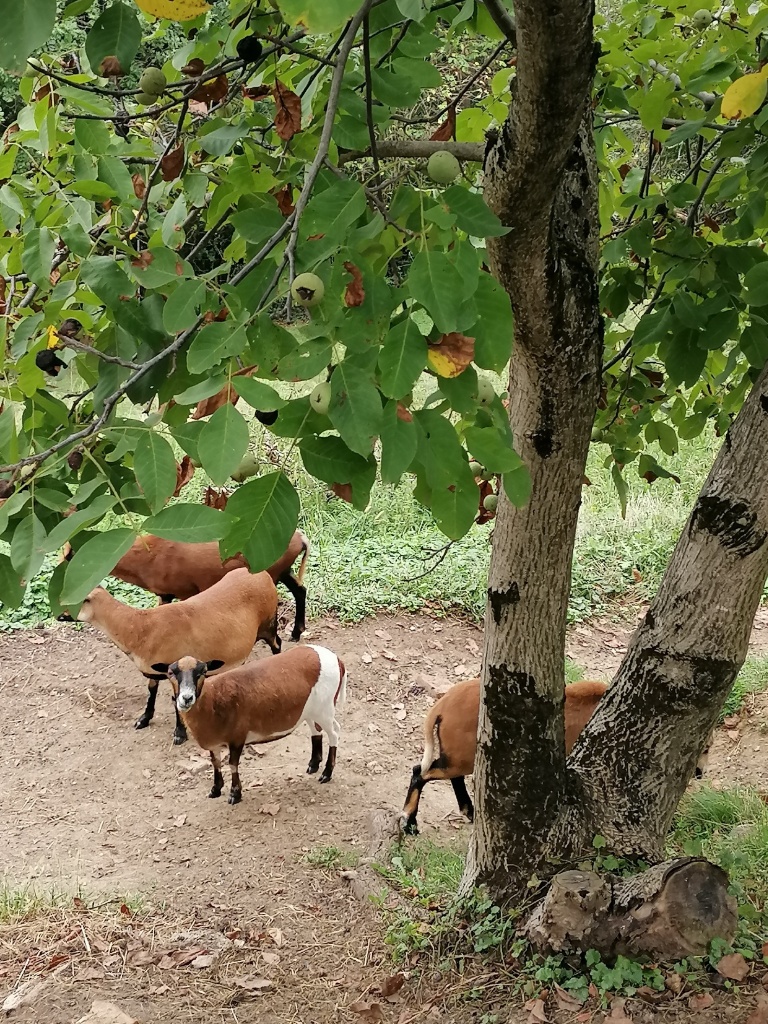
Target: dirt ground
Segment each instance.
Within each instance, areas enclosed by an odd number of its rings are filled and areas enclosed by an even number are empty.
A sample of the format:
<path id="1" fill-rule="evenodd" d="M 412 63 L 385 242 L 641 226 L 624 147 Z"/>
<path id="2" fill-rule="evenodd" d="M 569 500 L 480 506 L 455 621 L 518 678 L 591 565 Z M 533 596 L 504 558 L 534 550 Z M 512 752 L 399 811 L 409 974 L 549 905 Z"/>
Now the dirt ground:
<path id="1" fill-rule="evenodd" d="M 0 635 L 0 689 L 4 724 L 0 771 L 0 877 L 9 889 L 31 883 L 40 891 L 82 892 L 83 903 L 11 931 L 0 929 L 0 999 L 41 973 L 51 980 L 31 1004 L 13 1011 L 12 1020 L 74 1024 L 97 999 L 109 999 L 141 1022 L 325 1024 L 334 1021 L 464 1024 L 483 1021 L 489 1006 L 455 1001 L 456 977 L 410 977 L 390 1001 L 369 991 L 394 972 L 376 908 L 357 899 L 338 870 L 310 864 L 329 846 L 365 853 L 371 810 L 402 804 L 412 764 L 421 756 L 421 720 L 432 699 L 429 684 L 473 677 L 479 671 L 482 631 L 457 619 L 415 615 L 383 615 L 349 627 L 330 620 L 313 621 L 304 639 L 326 643 L 346 661 L 350 678 L 334 783 L 322 786 L 305 773 L 310 744 L 304 731 L 243 755 L 243 802 L 235 807 L 208 799 L 211 766 L 192 741 L 174 748 L 170 688 L 163 691 L 152 727 L 137 733 L 132 727 L 145 702 L 144 681 L 127 659 L 95 631 L 65 625 Z M 711 776 L 720 782 L 765 784 L 768 779 L 767 741 L 761 730 L 768 706 L 756 701 L 745 727 L 719 733 L 711 759 Z M 605 619 L 573 628 L 568 652 L 592 677 L 611 678 L 632 629 L 625 622 Z M 456 811 L 450 786 L 434 785 L 425 790 L 420 817 L 422 832 L 439 839 L 466 837 L 468 826 Z M 768 615 L 761 611 L 752 637 L 756 653 L 768 651 Z M 717 1020 L 743 1021 L 745 1009 L 733 1001 L 718 1010 Z M 361 1001 L 381 1001 L 381 1017 L 348 1009 Z M 528 1019 L 509 1004 L 498 1021 Z"/>

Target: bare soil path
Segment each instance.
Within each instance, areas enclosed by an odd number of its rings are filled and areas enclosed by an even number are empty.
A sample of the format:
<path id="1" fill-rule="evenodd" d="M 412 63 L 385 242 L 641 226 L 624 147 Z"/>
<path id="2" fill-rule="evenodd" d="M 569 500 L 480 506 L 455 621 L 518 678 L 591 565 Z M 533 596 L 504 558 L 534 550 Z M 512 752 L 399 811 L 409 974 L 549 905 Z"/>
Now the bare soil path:
<path id="1" fill-rule="evenodd" d="M 345 661 L 351 674 L 334 783 L 324 787 L 305 774 L 310 742 L 304 732 L 245 754 L 241 767 L 245 797 L 237 807 L 208 799 L 210 763 L 193 742 L 172 746 L 173 715 L 167 687 L 151 728 L 138 732 L 132 728 L 146 698 L 142 678 L 126 658 L 94 631 L 65 626 L 0 635 L 0 699 L 4 718 L 0 761 L 0 878 L 8 890 L 26 885 L 83 896 L 89 907 L 103 899 L 104 907 L 90 911 L 80 902 L 28 924 L 0 928 L 0 1001 L 26 979 L 59 972 L 31 1005 L 14 1010 L 13 1020 L 74 1024 L 97 998 L 110 999 L 143 1024 L 170 1021 L 216 1024 L 350 1021 L 479 1022 L 488 1008 L 454 1002 L 448 978 L 408 979 L 393 1003 L 381 998 L 383 1017 L 359 1015 L 347 1008 L 393 972 L 375 907 L 359 903 L 337 869 L 317 866 L 329 846 L 364 853 L 368 840 L 368 817 L 373 808 L 402 804 L 412 764 L 421 756 L 421 720 L 433 697 L 430 686 L 477 675 L 482 647 L 482 630 L 457 619 L 419 615 L 384 615 L 353 625 L 315 620 L 304 639 L 330 645 Z M 768 742 L 760 731 L 766 709 L 759 700 L 738 739 L 718 735 L 711 769 L 716 780 L 763 785 L 768 777 Z M 568 652 L 591 676 L 610 678 L 631 632 L 625 623 L 602 620 L 572 629 Z M 436 785 L 426 788 L 420 818 L 423 832 L 442 841 L 463 841 L 468 826 L 455 810 L 451 787 Z M 756 652 L 768 651 L 768 615 L 761 612 L 753 637 Z"/>

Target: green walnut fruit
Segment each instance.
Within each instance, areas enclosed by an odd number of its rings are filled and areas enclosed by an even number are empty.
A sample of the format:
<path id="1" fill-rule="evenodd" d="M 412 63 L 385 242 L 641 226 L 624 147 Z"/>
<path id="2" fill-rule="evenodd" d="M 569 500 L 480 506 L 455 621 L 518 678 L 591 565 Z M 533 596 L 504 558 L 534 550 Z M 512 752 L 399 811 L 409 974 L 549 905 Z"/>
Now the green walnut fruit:
<path id="1" fill-rule="evenodd" d="M 427 165 L 427 172 L 432 181 L 438 184 L 447 185 L 452 183 L 461 174 L 461 167 L 459 162 L 453 154 L 443 149 L 430 155 Z"/>
<path id="2" fill-rule="evenodd" d="M 324 382 L 317 385 L 310 394 L 310 405 L 313 410 L 321 415 L 326 415 L 329 409 L 331 398 L 331 386 L 329 382 Z"/>
<path id="3" fill-rule="evenodd" d="M 486 511 L 495 512 L 498 504 L 498 497 L 494 494 L 488 494 L 483 500 L 483 507 Z"/>
<path id="4" fill-rule="evenodd" d="M 490 405 L 493 401 L 495 397 L 495 391 L 492 384 L 487 378 L 479 377 L 477 387 L 477 399 L 479 404 L 485 406 Z"/>
<path id="5" fill-rule="evenodd" d="M 167 86 L 167 80 L 165 75 L 161 69 L 156 67 L 148 67 L 143 72 L 139 80 L 138 87 L 144 94 L 148 94 L 156 97 L 162 94 L 165 90 Z"/>
<path id="6" fill-rule="evenodd" d="M 231 478 L 235 481 L 241 483 L 257 474 L 260 466 L 259 460 L 252 454 L 246 454 L 243 458 L 235 471 L 231 474 Z"/>
<path id="7" fill-rule="evenodd" d="M 157 96 L 149 93 L 141 92 L 136 95 L 136 101 L 140 104 L 146 106 L 151 106 L 155 104 L 157 100 Z"/>
<path id="8" fill-rule="evenodd" d="M 294 301 L 305 308 L 310 308 L 319 304 L 323 300 L 325 288 L 323 281 L 314 273 L 302 273 L 295 278 L 291 287 L 291 293 Z"/>
<path id="9" fill-rule="evenodd" d="M 475 461 L 469 461 L 469 467 L 472 472 L 474 477 L 476 478 L 480 477 L 483 471 L 483 467 L 479 462 Z"/>
<path id="10" fill-rule="evenodd" d="M 714 21 L 713 16 L 709 10 L 703 9 L 699 9 L 692 15 L 691 22 L 694 28 L 698 30 L 704 30 Z"/>

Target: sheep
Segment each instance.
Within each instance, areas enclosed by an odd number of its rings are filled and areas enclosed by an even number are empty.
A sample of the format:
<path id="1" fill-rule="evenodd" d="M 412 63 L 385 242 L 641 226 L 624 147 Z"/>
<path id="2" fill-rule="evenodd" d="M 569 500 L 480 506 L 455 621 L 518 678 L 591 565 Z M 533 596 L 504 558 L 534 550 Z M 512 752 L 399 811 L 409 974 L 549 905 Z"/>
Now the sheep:
<path id="1" fill-rule="evenodd" d="M 294 648 L 273 658 L 250 662 L 207 681 L 207 674 L 223 667 L 220 660 L 204 662 L 188 655 L 171 664 L 155 663 L 151 668 L 156 672 L 166 672 L 172 684 L 176 707 L 199 746 L 209 751 L 214 771 L 213 785 L 208 797 L 219 798 L 224 784 L 218 747 L 228 746 L 231 775 L 230 805 L 240 802 L 242 793 L 239 771 L 239 760 L 245 743 L 269 743 L 289 735 L 304 721 L 309 726 L 311 737 L 311 756 L 306 773 L 316 774 L 322 759 L 322 731 L 326 733 L 329 743 L 328 757 L 319 781 L 326 784 L 332 780 L 340 731 L 335 709 L 345 701 L 347 674 L 343 661 L 326 647 L 308 645 Z"/>
<path id="2" fill-rule="evenodd" d="M 479 678 L 456 684 L 432 706 L 426 717 L 424 725 L 425 745 L 421 764 L 414 767 L 402 814 L 404 831 L 414 835 L 418 834 L 417 817 L 421 791 L 428 781 L 450 778 L 460 811 L 472 822 L 474 815 L 474 809 L 464 781 L 466 776 L 473 774 L 476 750 L 480 691 Z M 580 681 L 565 686 L 565 752 L 569 752 L 607 688 L 604 682 Z M 439 756 L 435 758 L 435 734 L 440 749 Z"/>
<path id="3" fill-rule="evenodd" d="M 221 667 L 232 668 L 245 662 L 257 639 L 263 639 L 276 656 L 281 650 L 281 642 L 277 632 L 278 597 L 274 581 L 268 573 L 251 574 L 247 568 L 235 569 L 213 586 L 181 603 L 165 604 L 148 609 L 138 609 L 120 602 L 100 587 L 95 588 L 84 600 L 77 617 L 104 633 L 134 662 L 148 681 L 148 697 L 145 711 L 135 723 L 136 730 L 146 728 L 153 718 L 159 682 L 165 678 L 166 671 L 158 672 L 153 666 L 158 660 L 174 661 L 192 650 L 205 660 L 218 658 Z M 177 710 L 173 744 L 184 743 L 188 735 Z M 59 619 L 72 621 L 66 613 Z"/>
<path id="4" fill-rule="evenodd" d="M 110 575 L 154 593 L 159 597 L 161 604 L 171 603 L 174 599 L 185 600 L 213 586 L 228 573 L 239 568 L 248 568 L 242 555 L 236 555 L 222 563 L 218 543 L 183 543 L 146 535 L 136 539 L 129 551 L 119 560 Z M 298 641 L 306 626 L 306 591 L 303 582 L 310 543 L 302 531 L 296 530 L 285 552 L 274 564 L 265 570 L 276 583 L 281 582 L 294 597 L 296 610 L 291 640 Z M 61 560 L 70 560 L 73 554 L 71 545 L 66 543 Z M 302 557 L 298 572 L 295 577 L 291 570 L 300 553 Z"/>

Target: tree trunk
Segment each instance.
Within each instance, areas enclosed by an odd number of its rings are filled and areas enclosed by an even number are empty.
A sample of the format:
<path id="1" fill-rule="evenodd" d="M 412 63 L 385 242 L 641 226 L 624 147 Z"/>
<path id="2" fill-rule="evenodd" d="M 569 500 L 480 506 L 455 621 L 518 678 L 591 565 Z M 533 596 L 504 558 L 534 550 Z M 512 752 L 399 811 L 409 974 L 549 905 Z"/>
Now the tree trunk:
<path id="1" fill-rule="evenodd" d="M 554 841 L 560 852 L 590 844 L 594 833 L 605 837 L 612 852 L 658 860 L 675 810 L 726 697 L 747 654 L 750 631 L 768 572 L 768 369 L 766 365 L 729 431 L 679 540 L 655 600 L 634 635 L 617 677 L 571 754 L 568 805 L 557 826 Z"/>
<path id="2" fill-rule="evenodd" d="M 476 819 L 462 887 L 464 893 L 481 881 L 499 898 L 521 890 L 548 850 L 548 835 L 559 806 L 565 780 L 563 708 L 563 661 L 572 554 L 585 465 L 601 379 L 602 328 L 597 289 L 598 245 L 597 178 L 589 99 L 594 63 L 591 3 L 560 0 L 520 0 L 515 4 L 518 52 L 516 86 L 508 119 L 486 159 L 485 199 L 511 231 L 488 245 L 493 272 L 511 296 L 515 317 L 515 343 L 510 368 L 510 419 L 516 446 L 532 476 L 532 495 L 526 507 L 514 508 L 502 494 L 496 519 L 489 584 L 475 781 Z"/>
<path id="3" fill-rule="evenodd" d="M 663 863 L 630 878 L 602 876 L 590 871 L 567 871 L 555 876 L 544 900 L 530 917 L 524 932 L 535 947 L 549 953 L 565 953 L 597 949 L 605 956 L 646 954 L 658 958 L 704 955 L 715 937 L 731 940 L 735 931 L 738 915 L 736 899 L 728 893 L 728 876 L 722 869 L 701 859 L 684 858 Z"/>

